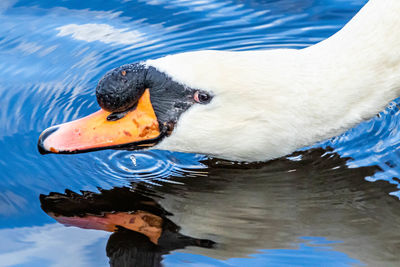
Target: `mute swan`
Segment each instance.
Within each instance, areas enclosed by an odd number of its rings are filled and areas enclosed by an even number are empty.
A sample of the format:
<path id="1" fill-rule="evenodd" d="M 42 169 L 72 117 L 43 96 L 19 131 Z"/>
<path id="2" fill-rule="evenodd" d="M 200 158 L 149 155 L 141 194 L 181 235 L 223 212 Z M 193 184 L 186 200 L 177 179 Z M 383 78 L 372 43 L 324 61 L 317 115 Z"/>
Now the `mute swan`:
<path id="1" fill-rule="evenodd" d="M 158 149 L 199 153 L 237 161 L 264 161 L 286 155 L 298 149 L 337 135 L 380 112 L 389 101 L 400 95 L 400 0 L 370 0 L 346 26 L 333 36 L 313 46 L 299 50 L 287 49 L 237 52 L 221 51 L 201 51 L 182 53 L 122 66 L 107 73 L 99 83 L 96 90 L 98 102 L 102 110 L 83 119 L 49 128 L 40 135 L 38 146 L 41 153 L 77 153 L 109 148 L 116 149 L 136 149 L 152 147 Z"/>

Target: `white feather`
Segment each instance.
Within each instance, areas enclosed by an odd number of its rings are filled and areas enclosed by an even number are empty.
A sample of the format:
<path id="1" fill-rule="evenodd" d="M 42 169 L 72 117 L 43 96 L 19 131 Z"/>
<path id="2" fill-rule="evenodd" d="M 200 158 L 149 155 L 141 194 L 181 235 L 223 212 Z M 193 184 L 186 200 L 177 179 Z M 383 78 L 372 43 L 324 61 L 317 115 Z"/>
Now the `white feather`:
<path id="1" fill-rule="evenodd" d="M 194 106 L 182 114 L 171 136 L 164 140 L 155 148 L 186 152 L 201 153 L 232 160 L 245 161 L 264 161 L 285 155 L 298 149 L 337 135 L 380 112 L 389 101 L 397 97 L 400 91 L 400 0 L 371 0 L 342 30 L 324 41 L 308 48 L 300 50 L 283 49 L 277 50 L 236 52 L 220 51 L 198 51 L 167 56 L 159 59 L 146 61 L 146 64 L 166 73 L 176 81 L 191 87 L 211 92 L 215 96 L 210 104 Z"/>

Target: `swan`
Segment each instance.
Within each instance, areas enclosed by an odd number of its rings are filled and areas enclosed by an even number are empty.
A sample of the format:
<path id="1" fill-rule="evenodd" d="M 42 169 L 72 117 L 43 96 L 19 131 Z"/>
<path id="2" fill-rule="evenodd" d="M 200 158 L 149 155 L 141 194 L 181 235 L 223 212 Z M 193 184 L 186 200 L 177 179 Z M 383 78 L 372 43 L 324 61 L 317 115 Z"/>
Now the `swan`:
<path id="1" fill-rule="evenodd" d="M 182 53 L 125 65 L 110 71 L 99 82 L 95 92 L 101 110 L 83 119 L 52 127 L 44 131 L 39 138 L 38 146 L 41 153 L 79 153 L 102 149 L 125 149 L 132 150 L 148 148 L 203 154 L 235 161 L 266 161 L 286 155 L 298 149 L 338 135 L 380 112 L 392 100 L 400 95 L 400 0 L 370 0 L 342 29 L 328 39 L 304 49 L 285 49 L 235 52 L 229 51 L 199 51 Z"/>

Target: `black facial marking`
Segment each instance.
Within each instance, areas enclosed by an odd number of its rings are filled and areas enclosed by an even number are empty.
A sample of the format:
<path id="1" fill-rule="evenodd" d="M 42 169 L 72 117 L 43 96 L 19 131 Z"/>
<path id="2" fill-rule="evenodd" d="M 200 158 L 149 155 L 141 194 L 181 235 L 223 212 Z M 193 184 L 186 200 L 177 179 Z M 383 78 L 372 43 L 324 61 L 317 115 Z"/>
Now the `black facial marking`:
<path id="1" fill-rule="evenodd" d="M 173 80 L 168 76 L 153 67 L 149 67 L 146 77 L 146 84 L 150 90 L 151 101 L 157 117 L 160 124 L 169 123 L 176 123 L 180 115 L 195 103 L 192 96 L 196 90 L 183 85 Z"/>
<path id="2" fill-rule="evenodd" d="M 107 111 L 112 112 L 107 119 L 112 121 L 120 119 L 130 110 L 135 109 L 138 101 L 147 88 L 150 92 L 150 99 L 159 124 L 161 134 L 157 139 L 158 142 L 164 137 L 171 134 L 181 114 L 188 109 L 194 104 L 198 103 L 205 104 L 209 102 L 212 97 L 206 92 L 191 88 L 177 82 L 164 73 L 151 66 L 148 66 L 138 63 L 121 66 L 107 73 L 100 81 L 96 89 L 96 97 L 101 108 Z M 124 145 L 114 149 L 138 149 L 137 142 Z M 152 139 L 152 145 L 156 141 Z M 148 143 L 144 142 L 141 146 Z"/>
<path id="3" fill-rule="evenodd" d="M 127 110 L 135 105 L 143 93 L 146 88 L 145 83 L 147 69 L 141 64 L 127 64 L 129 65 L 124 65 L 108 72 L 99 82 L 96 89 L 96 95 L 98 103 L 102 109 L 111 112 L 122 112 Z"/>

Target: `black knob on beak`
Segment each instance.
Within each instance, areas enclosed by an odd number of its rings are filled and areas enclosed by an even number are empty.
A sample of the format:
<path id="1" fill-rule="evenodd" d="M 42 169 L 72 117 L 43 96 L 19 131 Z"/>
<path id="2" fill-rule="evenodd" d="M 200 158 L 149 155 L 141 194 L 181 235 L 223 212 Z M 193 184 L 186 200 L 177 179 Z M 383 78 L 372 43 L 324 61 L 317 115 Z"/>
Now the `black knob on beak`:
<path id="1" fill-rule="evenodd" d="M 96 93 L 97 101 L 101 108 L 110 112 L 122 112 L 131 108 L 136 104 L 146 88 L 145 81 L 146 81 L 147 67 L 138 63 L 127 64 L 110 71 L 101 79 L 96 88 Z"/>

